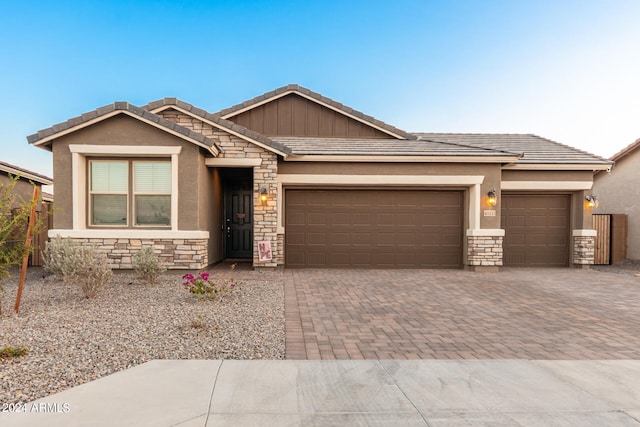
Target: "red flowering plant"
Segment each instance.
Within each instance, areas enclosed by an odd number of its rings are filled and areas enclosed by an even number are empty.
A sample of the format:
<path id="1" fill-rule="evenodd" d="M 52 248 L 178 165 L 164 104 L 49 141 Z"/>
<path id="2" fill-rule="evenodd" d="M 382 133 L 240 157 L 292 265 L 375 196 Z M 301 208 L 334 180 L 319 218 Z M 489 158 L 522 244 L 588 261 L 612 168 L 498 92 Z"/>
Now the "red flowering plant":
<path id="1" fill-rule="evenodd" d="M 192 294 L 201 298 L 206 298 L 212 300 L 221 299 L 226 294 L 236 289 L 237 285 L 233 279 L 229 279 L 227 282 L 221 281 L 217 283 L 212 280 L 208 272 L 202 272 L 195 276 L 189 273 L 182 276 L 184 288 L 188 290 Z"/>

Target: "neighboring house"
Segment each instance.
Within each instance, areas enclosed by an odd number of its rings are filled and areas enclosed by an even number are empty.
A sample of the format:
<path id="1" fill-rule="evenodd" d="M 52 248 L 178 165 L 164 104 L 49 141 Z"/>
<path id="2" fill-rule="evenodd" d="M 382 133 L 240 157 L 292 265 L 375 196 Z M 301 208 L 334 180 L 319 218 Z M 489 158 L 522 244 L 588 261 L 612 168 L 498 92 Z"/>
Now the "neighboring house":
<path id="1" fill-rule="evenodd" d="M 50 178 L 45 176 L 19 167 L 11 164 L 0 161 L 0 183 L 7 185 L 13 177 L 19 177 L 14 188 L 14 192 L 18 194 L 24 201 L 28 202 L 32 200 L 33 194 L 33 185 L 38 187 L 41 192 L 43 185 L 52 185 L 54 181 Z M 33 251 L 30 257 L 30 265 L 35 266 L 42 266 L 42 261 L 41 252 L 44 248 L 47 238 L 48 230 L 52 224 L 51 217 L 51 208 L 53 200 L 53 195 L 40 192 L 39 201 L 37 208 L 38 216 L 42 220 L 44 228 L 40 233 L 35 234 L 32 242 L 33 246 Z"/>
<path id="2" fill-rule="evenodd" d="M 584 197 L 591 192 L 594 171 L 610 169 L 611 161 L 532 135 L 439 134 L 406 132 L 300 86 L 289 85 L 213 114 L 171 97 L 140 107 L 119 101 L 27 137 L 30 144 L 53 152 L 57 212 L 51 233 L 98 246 L 108 253 L 115 268 L 131 268 L 131 255 L 142 246 L 153 245 L 169 268 L 199 269 L 224 259 L 251 259 L 255 267 L 336 267 L 496 269 L 500 266 L 583 266 L 593 263 L 594 232 L 591 226 L 591 212 L 584 208 Z"/>
<path id="3" fill-rule="evenodd" d="M 610 158 L 616 163 L 612 173 L 595 172 L 593 193 L 597 196 L 598 206 L 593 212 L 600 214 L 627 214 L 627 259 L 640 260 L 640 138 L 634 142 Z"/>

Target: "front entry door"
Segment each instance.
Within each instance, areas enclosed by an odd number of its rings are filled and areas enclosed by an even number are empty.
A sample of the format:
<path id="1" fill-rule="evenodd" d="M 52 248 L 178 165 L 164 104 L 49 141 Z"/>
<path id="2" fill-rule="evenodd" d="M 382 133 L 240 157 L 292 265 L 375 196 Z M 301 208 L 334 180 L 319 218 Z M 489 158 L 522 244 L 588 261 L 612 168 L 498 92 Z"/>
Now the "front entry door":
<path id="1" fill-rule="evenodd" d="M 253 245 L 252 226 L 253 222 L 252 201 L 253 196 L 252 191 L 252 183 L 245 181 L 236 181 L 228 184 L 226 190 L 225 205 L 226 203 L 225 216 L 226 238 L 225 252 L 226 258 L 252 258 L 253 250 Z"/>

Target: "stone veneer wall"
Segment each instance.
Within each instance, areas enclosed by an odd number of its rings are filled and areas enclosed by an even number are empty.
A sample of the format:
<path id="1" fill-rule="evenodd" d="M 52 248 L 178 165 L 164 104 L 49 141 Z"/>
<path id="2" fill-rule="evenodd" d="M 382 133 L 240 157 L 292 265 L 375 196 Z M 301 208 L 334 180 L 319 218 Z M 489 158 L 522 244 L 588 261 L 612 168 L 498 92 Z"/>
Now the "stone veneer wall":
<path id="1" fill-rule="evenodd" d="M 168 109 L 160 113 L 165 118 L 204 135 L 216 141 L 223 151 L 218 157 L 223 158 L 258 158 L 262 160 L 261 165 L 253 168 L 254 206 L 253 231 L 253 267 L 276 267 L 284 257 L 282 241 L 277 234 L 277 155 L 271 152 L 234 135 L 222 131 L 198 119 L 172 109 Z M 258 241 L 269 241 L 272 248 L 273 260 L 265 262 L 259 260 L 257 245 Z M 258 198 L 259 190 L 261 186 L 266 186 L 268 190 L 268 200 L 266 206 L 262 206 Z"/>
<path id="2" fill-rule="evenodd" d="M 595 237 L 591 236 L 573 236 L 573 264 L 580 265 L 590 265 L 594 264 L 595 254 Z"/>
<path id="3" fill-rule="evenodd" d="M 73 238 L 72 240 L 77 243 L 95 246 L 97 250 L 107 254 L 111 269 L 132 269 L 132 258 L 135 253 L 144 247 L 153 247 L 161 262 L 167 269 L 186 269 L 195 270 L 205 268 L 208 264 L 208 256 L 207 249 L 208 239 L 137 239 L 115 238 Z"/>
<path id="4" fill-rule="evenodd" d="M 467 265 L 472 266 L 477 266 L 498 267 L 503 265 L 503 236 L 467 236 Z"/>

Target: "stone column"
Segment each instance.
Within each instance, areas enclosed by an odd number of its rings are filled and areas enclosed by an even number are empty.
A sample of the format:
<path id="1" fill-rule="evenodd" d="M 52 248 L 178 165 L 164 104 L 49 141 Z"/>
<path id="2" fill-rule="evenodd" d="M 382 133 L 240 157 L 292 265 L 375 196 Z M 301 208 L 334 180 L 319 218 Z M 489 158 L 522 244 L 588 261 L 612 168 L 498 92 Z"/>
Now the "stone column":
<path id="1" fill-rule="evenodd" d="M 572 262 L 575 267 L 582 268 L 589 268 L 589 265 L 594 265 L 595 253 L 595 239 L 597 234 L 597 230 L 583 229 L 581 230 L 573 230 L 572 237 L 573 235 L 573 251 Z"/>
<path id="2" fill-rule="evenodd" d="M 469 229 L 467 232 L 467 257 L 466 264 L 467 268 L 477 271 L 498 271 L 503 264 L 503 240 L 505 232 L 501 229 Z"/>

